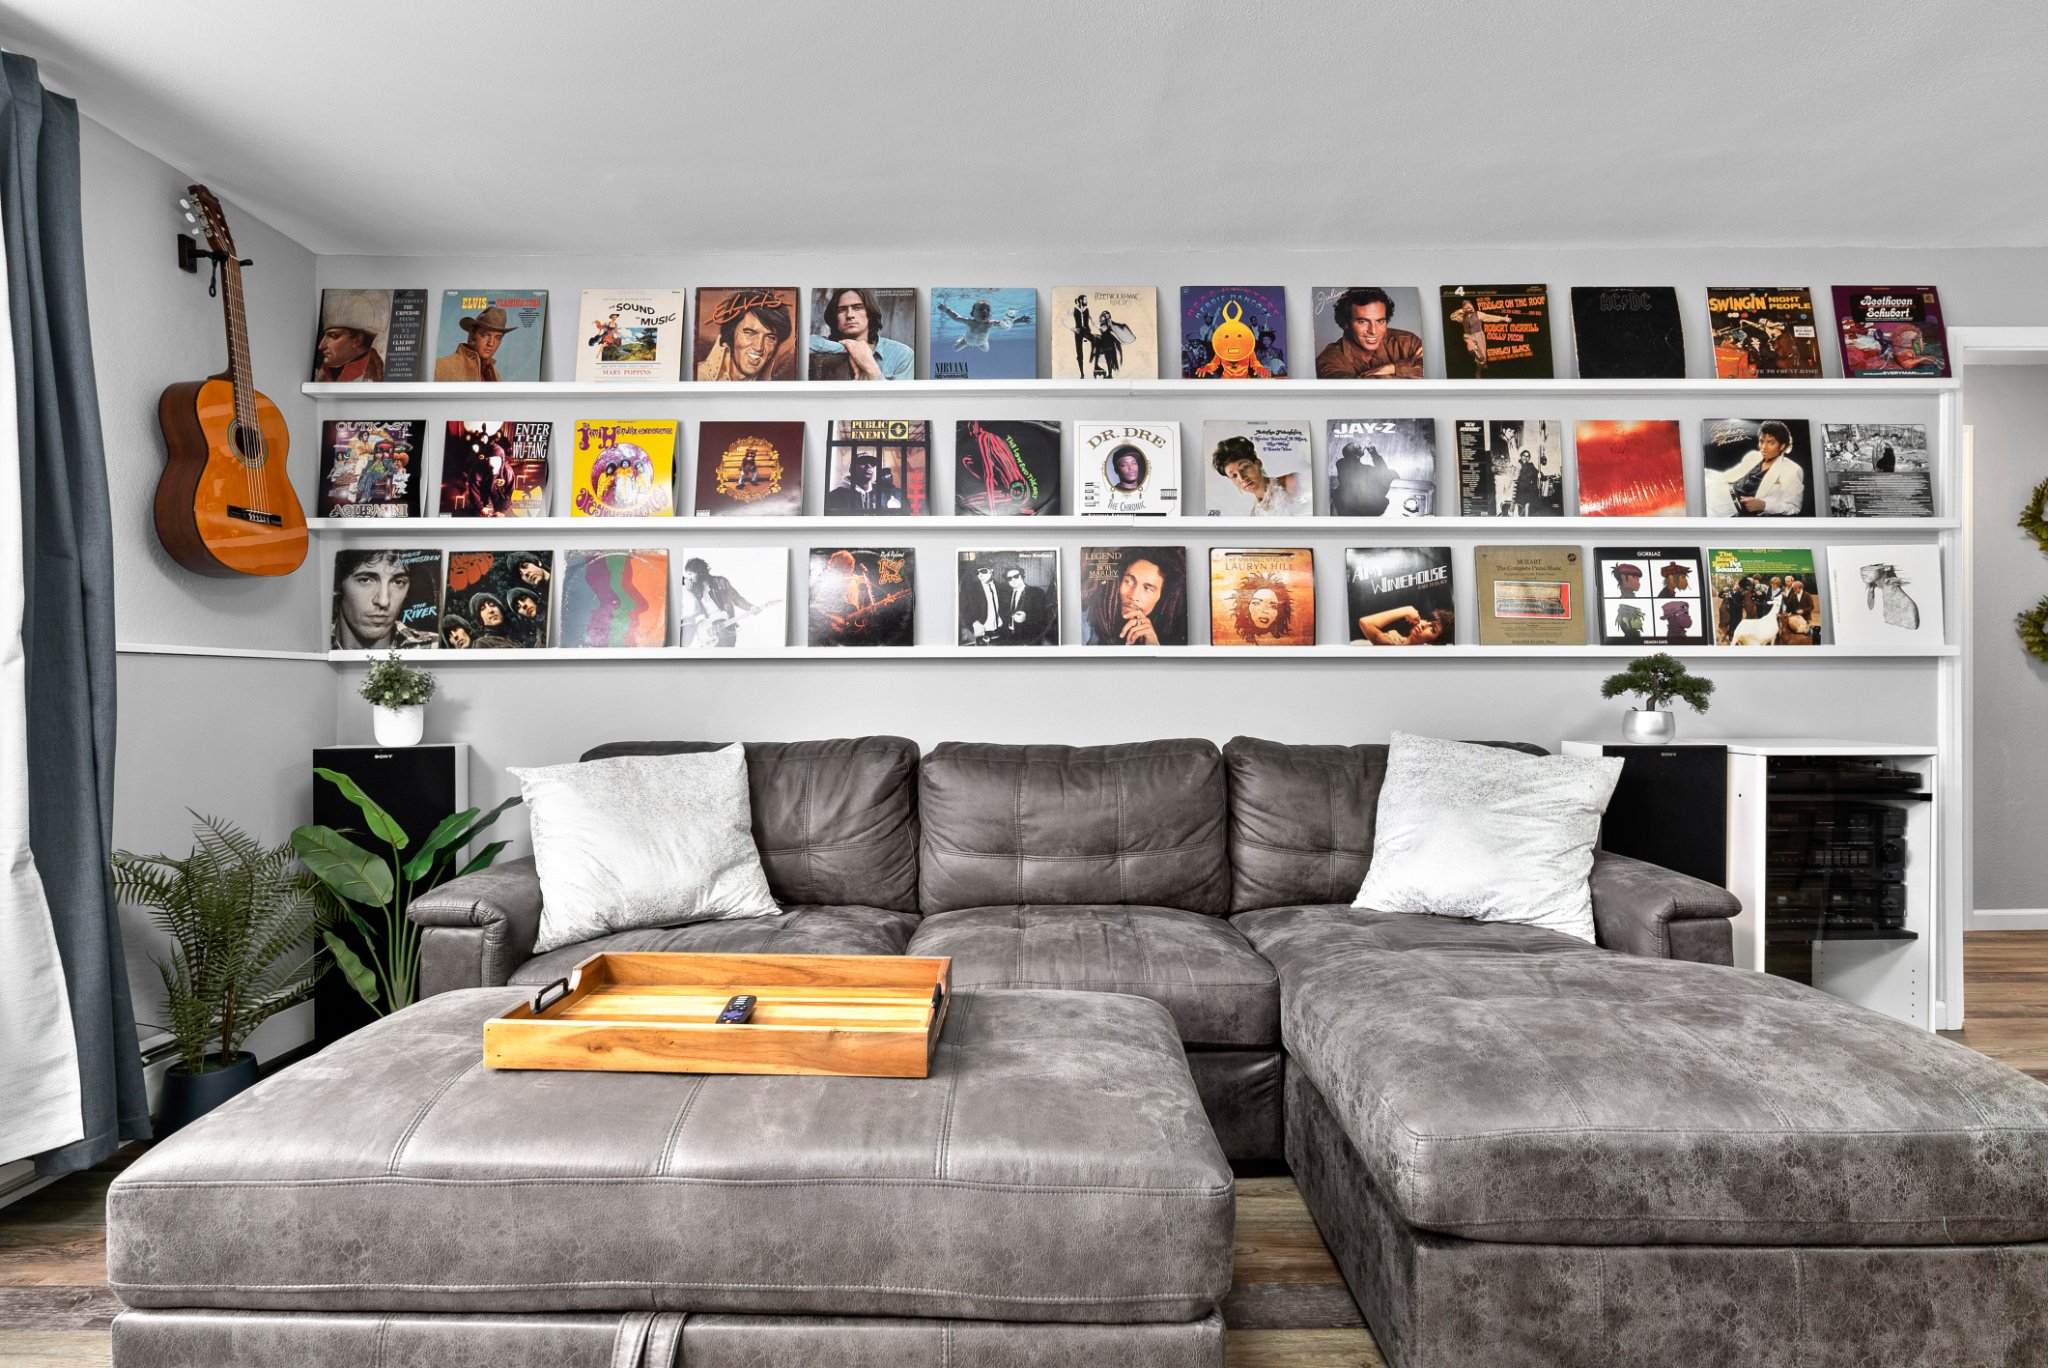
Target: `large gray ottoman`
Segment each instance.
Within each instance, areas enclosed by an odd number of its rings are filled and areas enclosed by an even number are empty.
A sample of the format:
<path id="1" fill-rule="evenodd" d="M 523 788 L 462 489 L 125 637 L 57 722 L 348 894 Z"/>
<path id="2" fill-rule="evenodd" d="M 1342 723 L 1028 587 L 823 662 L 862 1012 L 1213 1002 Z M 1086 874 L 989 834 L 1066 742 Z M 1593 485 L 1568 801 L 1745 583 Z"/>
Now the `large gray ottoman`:
<path id="1" fill-rule="evenodd" d="M 1234 1189 L 1166 1009 L 1142 998 L 1089 992 L 989 991 L 956 995 L 930 1078 L 915 1080 L 492 1071 L 481 1066 L 481 1023 L 528 995 L 518 988 L 445 993 L 384 1020 L 270 1080 L 150 1151 L 115 1180 L 108 1198 L 109 1283 L 128 1307 L 113 1327 L 116 1365 L 351 1365 L 547 1363 L 565 1368 L 718 1368 L 725 1364 L 1216 1365 L 1223 1359 L 1219 1301 L 1230 1284 Z"/>

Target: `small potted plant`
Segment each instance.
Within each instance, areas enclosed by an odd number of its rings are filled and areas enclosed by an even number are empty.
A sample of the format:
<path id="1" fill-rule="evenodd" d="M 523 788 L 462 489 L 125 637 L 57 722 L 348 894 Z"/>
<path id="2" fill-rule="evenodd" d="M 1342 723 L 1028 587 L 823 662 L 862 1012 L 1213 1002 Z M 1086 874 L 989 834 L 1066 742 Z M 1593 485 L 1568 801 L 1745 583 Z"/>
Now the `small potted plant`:
<path id="1" fill-rule="evenodd" d="M 1623 740 L 1635 744 L 1661 744 L 1676 739 L 1675 715 L 1665 706 L 1675 698 L 1688 704 L 1695 712 L 1707 712 L 1715 685 L 1707 679 L 1691 674 L 1683 663 L 1668 653 L 1659 652 L 1637 658 L 1628 668 L 1607 678 L 1602 684 L 1602 697 L 1611 698 L 1628 693 L 1642 699 L 1643 707 L 1630 709 L 1623 718 Z"/>
<path id="2" fill-rule="evenodd" d="M 424 706 L 435 693 L 436 680 L 429 671 L 406 663 L 395 650 L 389 656 L 373 661 L 359 689 L 360 695 L 372 704 L 376 744 L 393 747 L 412 746 L 421 740 L 424 727 Z"/>

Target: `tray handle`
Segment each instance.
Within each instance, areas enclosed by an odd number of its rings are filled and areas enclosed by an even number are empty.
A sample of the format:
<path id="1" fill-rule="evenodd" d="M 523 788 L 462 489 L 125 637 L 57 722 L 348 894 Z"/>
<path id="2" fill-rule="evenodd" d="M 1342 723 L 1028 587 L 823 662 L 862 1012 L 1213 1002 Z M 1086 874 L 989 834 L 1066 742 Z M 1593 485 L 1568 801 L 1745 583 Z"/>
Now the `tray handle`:
<path id="1" fill-rule="evenodd" d="M 543 987 L 536 995 L 531 1010 L 537 1016 L 566 996 L 569 988 L 569 981 L 566 976 L 557 979 Z M 551 1002 L 548 998 L 548 994 L 558 989 L 561 990 Z"/>
<path id="2" fill-rule="evenodd" d="M 944 998 L 944 986 L 940 984 L 935 984 L 931 1001 L 931 1007 L 934 1012 L 938 1010 Z"/>

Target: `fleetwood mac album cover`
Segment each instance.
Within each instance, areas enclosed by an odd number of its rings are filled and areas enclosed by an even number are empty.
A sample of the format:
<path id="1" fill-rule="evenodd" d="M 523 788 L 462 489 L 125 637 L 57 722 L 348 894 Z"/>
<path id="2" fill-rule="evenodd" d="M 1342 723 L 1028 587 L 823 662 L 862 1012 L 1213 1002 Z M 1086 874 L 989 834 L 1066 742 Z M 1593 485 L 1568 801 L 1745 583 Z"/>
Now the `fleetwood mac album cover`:
<path id="1" fill-rule="evenodd" d="M 552 578 L 552 553 L 540 550 L 495 552 L 455 550 L 448 553 L 446 598 L 440 626 L 443 647 L 454 649 L 535 649 L 548 646 Z"/>
<path id="2" fill-rule="evenodd" d="M 915 551 L 910 548 L 812 548 L 809 563 L 809 645 L 816 647 L 859 647 L 910 646 L 915 644 L 914 617 Z"/>
<path id="3" fill-rule="evenodd" d="M 1822 642 L 1823 608 L 1813 555 L 1808 549 L 1743 549 L 1709 548 L 1707 554 L 1717 644 L 1740 646 L 1812 646 Z"/>
<path id="4" fill-rule="evenodd" d="M 823 510 L 826 515 L 924 515 L 928 510 L 928 424 L 925 420 L 875 419 L 871 420 L 836 420 L 831 423 Z"/>
<path id="5" fill-rule="evenodd" d="M 698 426 L 696 516 L 787 516 L 801 513 L 804 425 L 801 421 L 747 422 L 704 420 Z"/>
<path id="6" fill-rule="evenodd" d="M 1276 549 L 1212 549 L 1210 554 L 1211 644 L 1218 646 L 1314 646 L 1316 639 L 1316 609 L 1312 550 L 1304 548 Z"/>
<path id="7" fill-rule="evenodd" d="M 1171 515 L 1179 510 L 1181 477 L 1178 423 L 1170 421 L 1154 423 L 1114 423 L 1078 422 L 1074 425 L 1075 454 L 1081 514 Z"/>
<path id="8" fill-rule="evenodd" d="M 1706 610 L 1706 580 L 1698 547 L 1595 547 L 1593 572 L 1600 603 L 1600 643 L 1606 645 L 1657 645 L 1706 644 L 1712 616 Z"/>
<path id="9" fill-rule="evenodd" d="M 893 381 L 916 379 L 916 292 L 913 288 L 817 287 L 811 293 L 811 327 L 807 339 L 807 373 L 810 380 Z"/>
<path id="10" fill-rule="evenodd" d="M 1447 285 L 1440 288 L 1447 377 L 1455 379 L 1547 379 L 1553 377 L 1553 368 L 1547 285 L 1539 284 L 1511 285 Z"/>
<path id="11" fill-rule="evenodd" d="M 1575 441 L 1578 478 L 1578 509 L 1581 516 L 1682 517 L 1687 513 L 1679 423 L 1672 420 L 1623 421 L 1581 420 L 1576 424 Z"/>
<path id="12" fill-rule="evenodd" d="M 558 641 L 561 646 L 575 648 L 629 648 L 660 647 L 666 644 L 668 561 L 667 550 L 571 550 L 565 551 Z"/>
<path id="13" fill-rule="evenodd" d="M 1050 516 L 1060 514 L 1062 506 L 1061 426 L 1056 420 L 963 420 L 956 421 L 954 485 L 956 514 L 974 516 Z"/>
<path id="14" fill-rule="evenodd" d="M 798 380 L 797 291 L 790 287 L 699 287 L 696 292 L 696 321 L 693 346 L 694 377 L 698 381 L 764 382 Z"/>
<path id="15" fill-rule="evenodd" d="M 677 645 L 694 649 L 781 648 L 787 644 L 786 605 L 788 596 L 789 552 L 785 546 L 757 547 L 719 545 L 680 549 L 673 558 L 680 563 L 677 597 Z"/>
<path id="16" fill-rule="evenodd" d="M 442 598 L 442 552 L 437 549 L 352 548 L 336 551 L 330 614 L 329 648 L 385 651 L 434 648 L 438 645 Z"/>
<path id="17" fill-rule="evenodd" d="M 1583 645 L 1586 641 L 1583 604 L 1583 566 L 1579 546 L 1478 546 L 1474 550 L 1480 645 Z"/>
<path id="18" fill-rule="evenodd" d="M 1352 286 L 1348 287 L 1315 287 L 1313 294 L 1314 369 L 1317 379 L 1422 379 L 1425 373 L 1424 343 L 1421 333 L 1421 296 L 1415 287 Z"/>
<path id="19" fill-rule="evenodd" d="M 1709 287 L 1707 301 L 1717 378 L 1727 379 L 1817 378 L 1821 376 L 1820 342 L 1810 289 L 1803 287 Z"/>
<path id="20" fill-rule="evenodd" d="M 1706 517 L 1776 516 L 1813 516 L 1815 512 L 1815 483 L 1808 420 L 1705 419 L 1702 423 L 1703 484 Z"/>
<path id="21" fill-rule="evenodd" d="M 933 380 L 971 380 L 1037 377 L 1037 293 L 1035 288 L 976 289 L 957 287 L 936 287 L 931 290 L 931 368 Z"/>
<path id="22" fill-rule="evenodd" d="M 423 289 L 324 289 L 311 380 L 323 383 L 370 382 L 415 382 L 425 378 L 427 292 Z"/>
<path id="23" fill-rule="evenodd" d="M 1682 323 L 1674 287 L 1578 287 L 1570 291 L 1578 374 L 1582 378 L 1684 378 L 1686 374 Z"/>
<path id="24" fill-rule="evenodd" d="M 1280 378 L 1287 376 L 1287 320 L 1284 288 L 1279 286 L 1183 286 L 1180 293 L 1181 317 L 1181 378 L 1234 380 Z"/>
<path id="25" fill-rule="evenodd" d="M 1059 552 L 1055 549 L 974 549 L 958 551 L 957 595 L 959 644 L 965 646 L 1043 646 L 1060 644 Z"/>
<path id="26" fill-rule="evenodd" d="M 1158 378 L 1158 329 L 1155 288 L 1147 287 L 1055 287 L 1050 294 L 1051 316 L 1062 326 L 1050 332 L 1051 377 L 1058 379 L 1149 379 Z"/>
<path id="27" fill-rule="evenodd" d="M 500 422 L 451 420 L 445 424 L 438 513 L 444 517 L 544 517 L 548 509 L 548 484 L 553 426 L 551 421 Z"/>
<path id="28" fill-rule="evenodd" d="M 1326 433 L 1331 515 L 1343 517 L 1426 517 L 1434 514 L 1436 495 L 1436 430 L 1434 418 L 1412 419 L 1329 419 Z"/>
<path id="29" fill-rule="evenodd" d="M 1451 549 L 1447 547 L 1392 547 L 1384 548 L 1353 548 L 1346 551 L 1346 569 L 1348 633 L 1351 644 L 1375 646 L 1446 646 L 1456 644 L 1456 619 Z"/>
<path id="30" fill-rule="evenodd" d="M 1081 547 L 1082 642 L 1089 646 L 1184 646 L 1189 643 L 1187 551 L 1180 546 Z"/>
<path id="31" fill-rule="evenodd" d="M 422 420 L 327 420 L 322 425 L 320 490 L 317 516 L 341 518 L 406 518 L 419 516 L 420 498 L 418 480 L 425 424 Z"/>
<path id="32" fill-rule="evenodd" d="M 1561 424 L 1553 420 L 1459 421 L 1455 425 L 1459 470 L 1460 510 L 1464 516 L 1563 516 L 1563 441 Z"/>
<path id="33" fill-rule="evenodd" d="M 573 460 L 572 517 L 626 517 L 673 516 L 673 473 L 679 423 L 675 420 L 579 420 L 575 425 Z"/>
<path id="34" fill-rule="evenodd" d="M 576 378 L 579 382 L 642 380 L 675 381 L 680 380 L 684 325 L 684 293 L 679 289 L 583 290 Z"/>
<path id="35" fill-rule="evenodd" d="M 1846 544 L 1826 547 L 1833 611 L 1833 640 L 1841 646 L 1886 648 L 1944 645 L 1940 548 L 1931 544 L 1903 545 Z"/>
<path id="36" fill-rule="evenodd" d="M 1930 286 L 1835 286 L 1832 290 L 1845 378 L 1947 377 L 1951 374 L 1944 326 L 1936 288 Z"/>
<path id="37" fill-rule="evenodd" d="M 433 378 L 437 382 L 538 382 L 541 377 L 547 307 L 547 290 L 450 290 L 443 291 Z"/>
<path id="38" fill-rule="evenodd" d="M 1306 517 L 1314 514 L 1311 434 L 1305 426 L 1210 419 L 1203 422 L 1202 447 L 1208 494 L 1209 517 Z"/>
<path id="39" fill-rule="evenodd" d="M 1890 424 L 1826 424 L 1824 458 L 1828 488 L 1828 510 L 1831 516 L 1932 517 L 1931 469 L 1926 432 L 1921 424 L 1894 423 Z"/>

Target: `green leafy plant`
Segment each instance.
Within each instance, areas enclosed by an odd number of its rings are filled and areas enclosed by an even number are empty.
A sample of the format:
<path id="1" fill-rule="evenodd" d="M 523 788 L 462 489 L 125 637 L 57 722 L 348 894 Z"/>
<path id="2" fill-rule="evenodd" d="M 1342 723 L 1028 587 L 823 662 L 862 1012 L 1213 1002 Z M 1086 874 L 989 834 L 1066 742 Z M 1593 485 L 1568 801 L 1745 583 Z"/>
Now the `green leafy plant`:
<path id="1" fill-rule="evenodd" d="M 520 799 L 512 797 L 486 813 L 475 807 L 443 818 L 416 848 L 400 824 L 349 777 L 332 769 L 316 767 L 315 775 L 332 784 L 363 814 L 371 836 L 389 850 L 389 857 L 373 853 L 332 827 L 311 824 L 296 828 L 290 846 L 316 878 L 341 902 L 341 916 L 322 932 L 322 939 L 348 984 L 374 1009 L 385 1015 L 412 1004 L 416 993 L 420 931 L 403 915 L 411 900 L 448 879 L 488 867 L 509 843 L 501 840 L 486 846 L 458 870 L 451 872 L 455 850 L 484 831 Z"/>
<path id="2" fill-rule="evenodd" d="M 1640 696 L 1647 711 L 1662 711 L 1673 698 L 1684 702 L 1702 714 L 1710 708 L 1709 700 L 1715 687 L 1711 681 L 1690 673 L 1683 663 L 1668 653 L 1659 652 L 1643 656 L 1632 662 L 1628 668 L 1609 677 L 1602 684 L 1602 697 L 1613 698 L 1625 693 Z"/>
<path id="3" fill-rule="evenodd" d="M 393 708 L 423 704 L 431 700 L 436 688 L 436 679 L 428 670 L 406 663 L 395 649 L 389 656 L 374 660 L 359 687 L 359 695 L 376 707 Z"/>
<path id="4" fill-rule="evenodd" d="M 194 813 L 196 844 L 185 859 L 116 851 L 111 858 L 115 891 L 120 900 L 145 907 L 175 945 L 170 957 L 153 959 L 163 981 L 169 1023 L 185 1074 L 196 1074 L 231 1065 L 248 1035 L 273 1015 L 308 998 L 323 967 L 313 943 L 314 933 L 330 903 L 323 885 L 298 863 L 291 843 L 268 848 L 228 822 Z"/>
<path id="5" fill-rule="evenodd" d="M 2037 658 L 2048 661 L 2048 597 L 2044 597 L 2035 606 L 2017 615 L 2016 626 L 2026 651 Z M 2020 526 L 2030 534 L 2044 552 L 2048 552 L 2048 479 L 2036 486 L 2018 521 Z"/>

